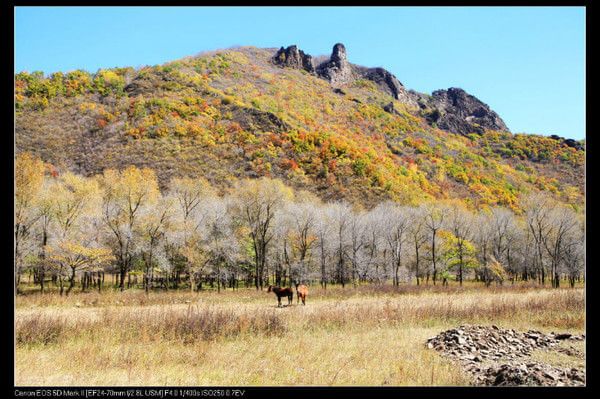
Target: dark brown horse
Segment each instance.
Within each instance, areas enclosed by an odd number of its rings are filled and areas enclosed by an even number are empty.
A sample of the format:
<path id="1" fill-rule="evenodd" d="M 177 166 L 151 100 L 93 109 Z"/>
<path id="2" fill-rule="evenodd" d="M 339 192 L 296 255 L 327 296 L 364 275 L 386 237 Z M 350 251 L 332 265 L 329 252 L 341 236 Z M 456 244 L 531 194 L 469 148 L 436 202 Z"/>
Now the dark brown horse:
<path id="1" fill-rule="evenodd" d="M 303 305 L 305 305 L 306 297 L 308 293 L 308 287 L 305 285 L 296 283 L 295 286 L 296 286 L 297 298 L 297 302 L 298 304 L 301 298 Z"/>
<path id="2" fill-rule="evenodd" d="M 283 288 L 275 286 L 269 285 L 267 292 L 274 292 L 277 297 L 278 303 L 278 307 L 281 307 L 281 297 L 287 296 L 288 300 L 288 306 L 292 304 L 293 298 L 293 290 L 290 288 Z"/>

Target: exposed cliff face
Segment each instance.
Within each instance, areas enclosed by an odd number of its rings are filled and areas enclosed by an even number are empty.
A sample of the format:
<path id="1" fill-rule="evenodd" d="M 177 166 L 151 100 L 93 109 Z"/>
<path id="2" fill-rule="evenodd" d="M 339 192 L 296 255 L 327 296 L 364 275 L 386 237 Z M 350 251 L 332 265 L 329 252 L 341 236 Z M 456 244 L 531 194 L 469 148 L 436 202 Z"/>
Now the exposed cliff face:
<path id="1" fill-rule="evenodd" d="M 483 102 L 459 88 L 450 88 L 447 90 L 440 90 L 434 91 L 430 97 L 416 94 L 419 104 L 423 110 L 424 115 L 430 124 L 435 123 L 439 128 L 463 135 L 472 133 L 483 134 L 485 129 L 510 131 L 503 120 Z"/>
<path id="2" fill-rule="evenodd" d="M 311 55 L 306 54 L 301 50 L 299 50 L 295 44 L 286 48 L 282 47 L 280 48 L 273 58 L 273 62 L 280 65 L 287 67 L 298 69 L 303 69 L 311 73 L 313 73 L 315 70 L 313 59 Z"/>
<path id="3" fill-rule="evenodd" d="M 415 106 L 416 104 L 404 87 L 396 77 L 388 71 L 383 68 L 368 68 L 353 64 L 348 61 L 346 49 L 343 44 L 339 43 L 334 46 L 330 59 L 317 67 L 316 71 L 318 75 L 327 80 L 334 86 L 339 86 L 352 83 L 358 79 L 365 79 L 373 82 L 384 92 L 405 103 Z"/>
<path id="4" fill-rule="evenodd" d="M 356 67 L 362 69 L 360 76 L 365 79 L 372 81 L 378 86 L 380 90 L 389 94 L 394 98 L 403 103 L 416 107 L 417 104 L 415 100 L 396 77 L 391 73 L 383 68 L 368 68 Z"/>
<path id="5" fill-rule="evenodd" d="M 352 82 L 358 78 L 358 76 L 352 65 L 348 61 L 345 46 L 340 43 L 334 45 L 330 60 L 323 63 L 318 66 L 316 71 L 318 75 L 328 80 L 332 85 L 337 86 L 348 84 Z"/>

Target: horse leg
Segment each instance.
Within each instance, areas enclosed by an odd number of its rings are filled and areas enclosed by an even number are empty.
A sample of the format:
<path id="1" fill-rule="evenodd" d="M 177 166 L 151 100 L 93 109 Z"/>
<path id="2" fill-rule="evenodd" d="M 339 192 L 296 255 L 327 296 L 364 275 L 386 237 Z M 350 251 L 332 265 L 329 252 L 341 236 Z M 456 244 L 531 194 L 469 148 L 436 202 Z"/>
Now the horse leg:
<path id="1" fill-rule="evenodd" d="M 277 298 L 278 300 L 278 307 L 281 307 L 281 297 L 278 296 Z"/>
<path id="2" fill-rule="evenodd" d="M 305 296 L 303 296 L 302 299 L 303 305 L 305 305 Z"/>

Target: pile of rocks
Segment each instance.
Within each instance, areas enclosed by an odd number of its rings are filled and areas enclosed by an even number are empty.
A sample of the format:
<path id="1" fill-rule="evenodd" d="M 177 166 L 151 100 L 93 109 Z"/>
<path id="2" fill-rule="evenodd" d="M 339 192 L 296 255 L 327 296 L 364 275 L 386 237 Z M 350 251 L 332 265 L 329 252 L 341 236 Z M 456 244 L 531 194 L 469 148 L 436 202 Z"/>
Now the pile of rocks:
<path id="1" fill-rule="evenodd" d="M 523 362 L 524 358 L 530 356 L 533 350 L 539 349 L 546 350 L 556 350 L 568 355 L 582 358 L 583 354 L 573 348 L 565 348 L 557 346 L 561 340 L 578 341 L 585 340 L 585 335 L 557 334 L 553 333 L 547 334 L 532 330 L 525 332 L 519 332 L 512 329 L 502 329 L 496 326 L 476 326 L 465 325 L 445 331 L 427 340 L 427 347 L 439 351 L 444 355 L 460 362 L 466 370 L 475 375 L 476 384 L 493 385 L 582 385 L 584 380 L 584 371 L 576 369 L 563 370 L 544 364 L 533 362 Z"/>
<path id="2" fill-rule="evenodd" d="M 581 370 L 575 368 L 567 369 L 560 369 L 549 365 L 536 362 L 529 362 L 516 365 L 504 364 L 487 368 L 484 374 L 476 375 L 476 383 L 483 385 L 505 386 L 522 385 L 549 386 L 564 386 L 585 385 L 585 373 Z"/>

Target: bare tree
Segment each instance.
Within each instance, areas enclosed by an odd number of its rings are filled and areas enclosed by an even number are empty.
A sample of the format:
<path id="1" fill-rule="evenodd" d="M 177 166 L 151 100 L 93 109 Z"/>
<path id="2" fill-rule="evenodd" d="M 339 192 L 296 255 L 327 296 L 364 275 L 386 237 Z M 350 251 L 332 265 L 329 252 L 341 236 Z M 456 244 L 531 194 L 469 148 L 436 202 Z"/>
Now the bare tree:
<path id="1" fill-rule="evenodd" d="M 329 263 L 332 255 L 331 246 L 331 240 L 328 239 L 334 232 L 333 222 L 334 218 L 332 206 L 326 204 L 325 206 L 317 208 L 315 214 L 315 230 L 318 241 L 318 253 L 320 269 L 320 283 L 323 289 L 326 289 L 328 280 L 329 272 L 327 266 Z"/>
<path id="2" fill-rule="evenodd" d="M 353 287 L 356 287 L 357 283 L 358 266 L 361 260 L 360 258 L 361 252 L 365 244 L 364 236 L 365 236 L 366 225 L 365 214 L 362 212 L 350 212 L 348 220 L 349 245 L 349 257 L 351 265 L 351 278 Z"/>
<path id="3" fill-rule="evenodd" d="M 541 193 L 537 193 L 524 199 L 525 216 L 527 225 L 533 237 L 535 254 L 534 262 L 534 266 L 539 273 L 540 283 L 544 286 L 546 277 L 544 249 L 545 243 L 552 227 L 551 224 L 552 212 L 555 206 L 554 202 L 548 195 Z"/>
<path id="4" fill-rule="evenodd" d="M 585 235 L 583 223 L 578 223 L 579 225 L 566 239 L 564 245 L 564 249 L 562 257 L 564 268 L 568 278 L 570 286 L 573 288 L 576 282 L 584 272 L 585 264 Z"/>
<path id="5" fill-rule="evenodd" d="M 207 258 L 202 243 L 208 209 L 211 207 L 205 205 L 215 196 L 215 192 L 206 179 L 200 178 L 189 178 L 175 178 L 170 182 L 169 193 L 176 203 L 174 218 L 178 226 L 178 233 L 171 235 L 172 241 L 186 260 L 186 267 L 192 293 L 196 290 L 196 283 L 197 275 L 206 266 Z"/>
<path id="6" fill-rule="evenodd" d="M 570 240 L 570 236 L 575 232 L 578 224 L 577 216 L 571 208 L 564 206 L 558 206 L 553 209 L 551 213 L 549 230 L 543 242 L 550 259 L 552 287 L 558 288 L 560 284 L 560 278 L 559 274 L 560 268 L 564 254 Z"/>
<path id="7" fill-rule="evenodd" d="M 239 250 L 240 246 L 233 228 L 233 224 L 229 210 L 231 206 L 229 198 L 223 198 L 213 197 L 207 204 L 208 210 L 206 224 L 207 229 L 206 242 L 209 257 L 209 261 L 213 267 L 213 272 L 216 277 L 217 283 L 217 291 L 220 292 L 221 286 L 225 287 L 225 283 L 227 279 L 227 272 L 229 271 L 234 280 L 236 279 L 236 271 L 233 267 L 240 258 Z M 235 288 L 235 280 L 231 286 Z"/>
<path id="8" fill-rule="evenodd" d="M 400 269 L 402 266 L 402 260 L 404 256 L 403 251 L 403 245 L 406 241 L 410 226 L 412 222 L 410 218 L 410 214 L 407 209 L 399 206 L 398 204 L 390 202 L 386 202 L 377 206 L 374 210 L 377 214 L 377 220 L 381 230 L 382 237 L 389 252 L 392 263 L 393 277 L 393 285 L 398 286 L 400 281 L 399 276 Z"/>
<path id="9" fill-rule="evenodd" d="M 336 260 L 335 274 L 337 282 L 341 283 L 342 287 L 345 288 L 346 278 L 346 261 L 348 257 L 349 237 L 349 233 L 348 233 L 352 211 L 347 203 L 341 202 L 343 203 L 336 203 L 331 205 L 331 210 L 335 240 L 335 249 L 334 251 Z"/>
<path id="10" fill-rule="evenodd" d="M 154 279 L 154 266 L 157 261 L 156 254 L 161 251 L 161 246 L 163 243 L 163 239 L 172 221 L 174 204 L 171 198 L 168 197 L 164 198 L 160 198 L 156 205 L 149 209 L 144 209 L 140 214 L 140 222 L 138 227 L 140 239 L 141 255 L 144 262 L 144 287 L 147 295 L 149 292 L 150 286 Z"/>
<path id="11" fill-rule="evenodd" d="M 429 203 L 424 207 L 425 215 L 425 225 L 429 232 L 431 245 L 431 256 L 433 271 L 433 284 L 436 285 L 437 271 L 437 264 L 439 255 L 436 251 L 436 240 L 438 231 L 443 227 L 446 214 L 446 208 L 438 203 Z"/>
<path id="12" fill-rule="evenodd" d="M 379 283 L 384 282 L 387 277 L 385 265 L 385 246 L 379 221 L 381 220 L 374 209 L 364 214 L 364 221 L 365 225 L 363 235 L 365 243 L 360 254 L 360 260 L 357 265 L 360 281 L 376 281 Z"/>
<path id="13" fill-rule="evenodd" d="M 418 207 L 416 208 L 412 208 L 410 212 L 411 213 L 410 217 L 411 223 L 409 226 L 409 233 L 412 245 L 414 249 L 414 265 L 416 281 L 418 286 L 420 283 L 421 270 L 420 269 L 422 253 L 422 248 L 428 240 L 428 237 L 426 233 L 425 218 L 425 207 Z"/>

